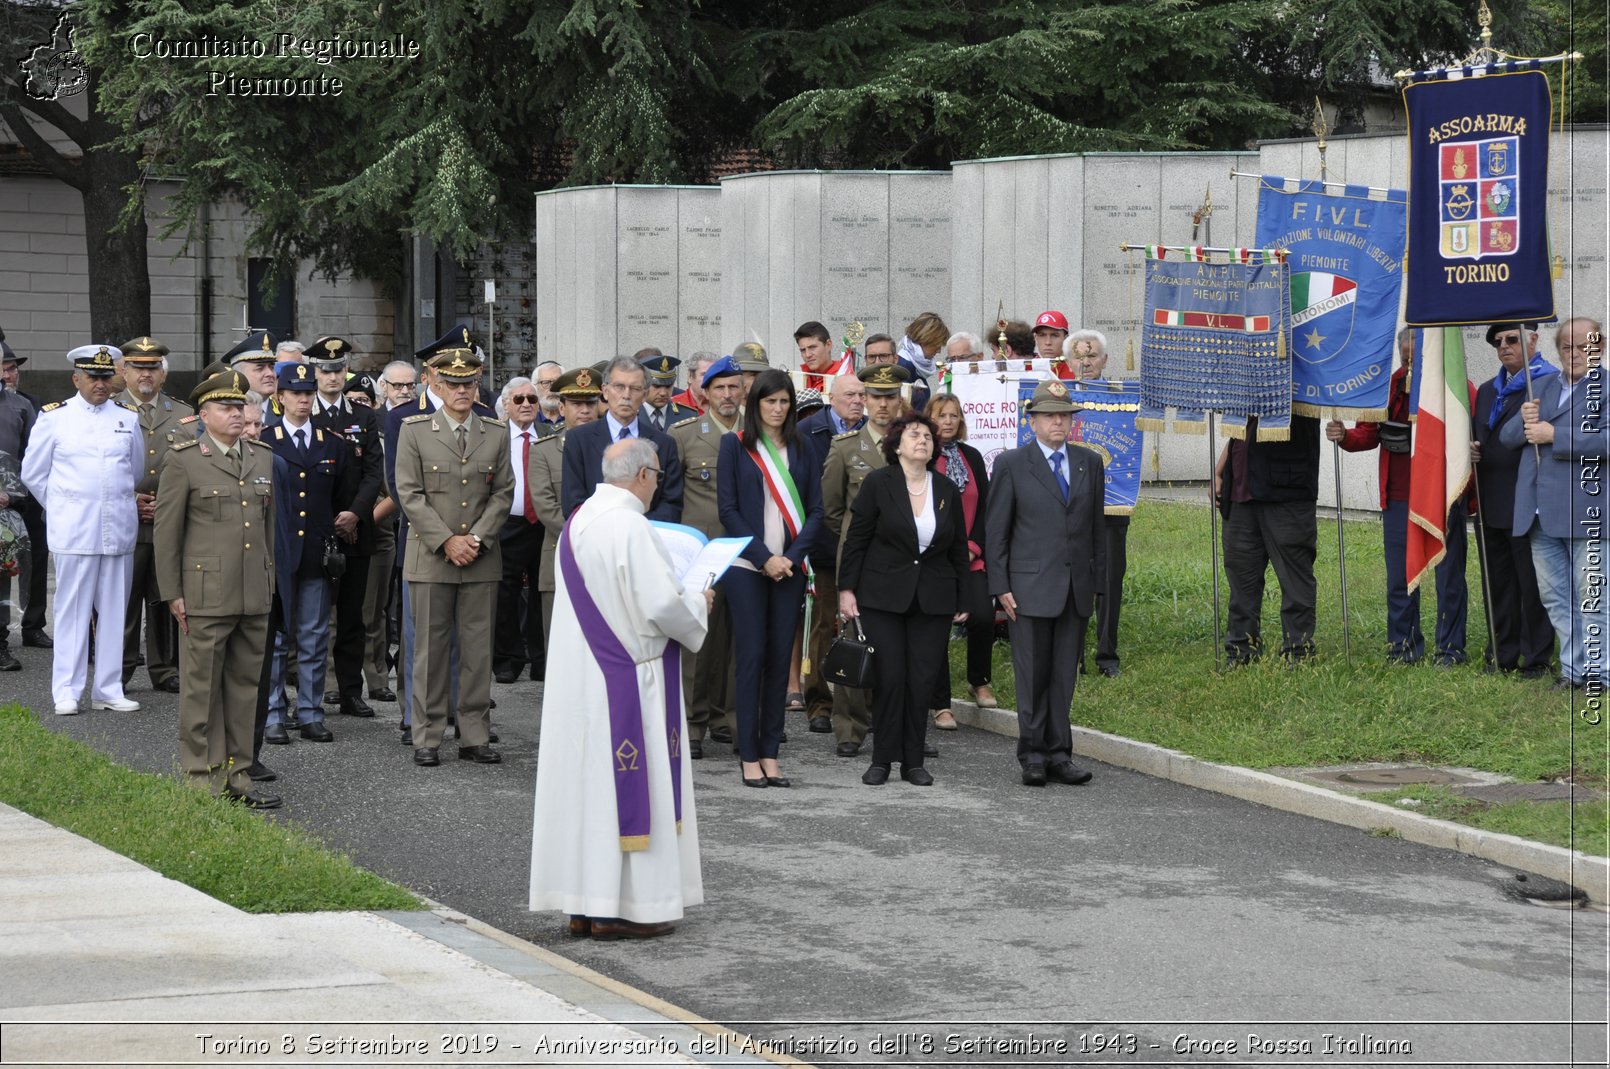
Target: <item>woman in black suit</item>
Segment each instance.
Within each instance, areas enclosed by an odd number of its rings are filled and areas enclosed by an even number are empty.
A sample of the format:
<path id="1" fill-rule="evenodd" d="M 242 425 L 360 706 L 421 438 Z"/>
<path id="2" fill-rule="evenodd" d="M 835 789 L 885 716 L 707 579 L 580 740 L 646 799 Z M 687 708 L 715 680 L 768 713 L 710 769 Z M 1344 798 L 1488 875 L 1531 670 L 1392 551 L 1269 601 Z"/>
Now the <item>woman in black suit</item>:
<path id="1" fill-rule="evenodd" d="M 984 558 L 985 522 L 988 498 L 988 475 L 981 453 L 966 443 L 967 431 L 961 403 L 954 393 L 934 395 L 925 411 L 934 424 L 937 435 L 935 473 L 954 483 L 961 494 L 966 531 L 968 568 L 962 580 L 962 608 L 968 612 L 966 672 L 974 700 L 982 708 L 993 708 L 997 703 L 990 686 L 995 629 L 994 604 L 988 592 Z M 948 670 L 936 676 L 931 708 L 936 709 L 935 726 L 944 730 L 955 730 L 957 725 L 950 711 L 951 682 Z"/>
<path id="2" fill-rule="evenodd" d="M 718 512 L 727 536 L 752 539 L 722 581 L 730 606 L 735 639 L 737 740 L 745 785 L 753 787 L 789 787 L 778 764 L 793 639 L 806 590 L 806 559 L 822 526 L 821 462 L 796 431 L 795 390 L 788 374 L 774 368 L 758 375 L 748 394 L 742 431 L 722 437 L 717 468 Z"/>
<path id="3" fill-rule="evenodd" d="M 922 414 L 912 413 L 893 421 L 883 445 L 887 466 L 868 475 L 852 505 L 852 519 L 842 546 L 838 573 L 840 613 L 849 618 L 859 617 L 874 654 L 874 758 L 862 781 L 870 786 L 886 783 L 892 762 L 900 762 L 902 779 L 919 786 L 932 785 L 932 776 L 923 766 L 923 748 L 934 676 L 943 671 L 947 628 L 968 618 L 961 608 L 961 585 L 967 566 L 967 540 L 960 493 L 949 479 L 934 476 L 935 436 L 933 424 Z"/>

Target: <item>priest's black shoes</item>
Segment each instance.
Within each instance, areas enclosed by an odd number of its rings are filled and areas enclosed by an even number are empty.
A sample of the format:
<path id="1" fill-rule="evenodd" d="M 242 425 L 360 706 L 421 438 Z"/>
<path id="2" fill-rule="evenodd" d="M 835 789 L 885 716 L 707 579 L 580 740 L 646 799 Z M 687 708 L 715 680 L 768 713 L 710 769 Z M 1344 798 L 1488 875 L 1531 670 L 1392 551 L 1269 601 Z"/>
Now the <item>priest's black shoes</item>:
<path id="1" fill-rule="evenodd" d="M 932 775 L 924 768 L 919 766 L 914 768 L 902 768 L 901 778 L 912 785 L 921 786 L 931 786 L 934 782 Z"/>
<path id="2" fill-rule="evenodd" d="M 890 775 L 890 768 L 886 765 L 875 764 L 870 766 L 862 776 L 862 784 L 874 786 L 886 784 Z"/>
<path id="3" fill-rule="evenodd" d="M 413 757 L 414 763 L 419 766 L 432 767 L 440 765 L 439 750 L 434 747 L 423 747 L 415 749 Z"/>
<path id="4" fill-rule="evenodd" d="M 480 746 L 459 746 L 458 751 L 458 758 L 480 764 L 495 764 L 501 762 L 501 755 L 489 746 L 482 745 Z"/>
<path id="5" fill-rule="evenodd" d="M 344 715 L 362 718 L 371 718 L 375 716 L 375 711 L 361 696 L 354 694 L 341 697 L 339 708 L 339 712 Z"/>
<path id="6" fill-rule="evenodd" d="M 1079 768 L 1070 761 L 1063 761 L 1053 765 L 1047 770 L 1046 775 L 1050 780 L 1067 785 L 1078 785 L 1083 784 L 1091 780 L 1093 775 L 1090 771 Z"/>
<path id="7" fill-rule="evenodd" d="M 1033 787 L 1044 787 L 1047 783 L 1046 770 L 1041 766 L 1035 765 L 1022 768 L 1022 785 Z"/>
<path id="8" fill-rule="evenodd" d="M 248 769 L 248 777 L 255 782 L 268 782 L 277 780 L 277 773 L 259 761 L 254 760 Z"/>
<path id="9" fill-rule="evenodd" d="M 282 807 L 282 799 L 277 796 L 255 791 L 240 792 L 231 790 L 225 792 L 224 797 L 229 801 L 251 809 L 272 809 Z"/>

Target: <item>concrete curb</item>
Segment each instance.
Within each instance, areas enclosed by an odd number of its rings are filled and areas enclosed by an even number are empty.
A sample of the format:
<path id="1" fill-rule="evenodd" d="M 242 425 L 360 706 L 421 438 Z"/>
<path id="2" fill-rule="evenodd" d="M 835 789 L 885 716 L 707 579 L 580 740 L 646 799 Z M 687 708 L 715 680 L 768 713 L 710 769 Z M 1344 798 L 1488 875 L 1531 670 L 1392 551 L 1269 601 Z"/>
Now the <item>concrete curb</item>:
<path id="1" fill-rule="evenodd" d="M 1586 892 L 1595 904 L 1610 903 L 1610 859 L 1412 813 L 1396 807 L 1255 770 L 1213 763 L 1167 748 L 1077 726 L 1072 727 L 1075 751 L 1092 759 L 1159 778 L 1261 804 L 1276 809 L 1368 831 L 1393 833 L 1407 841 L 1472 855 L 1509 867 L 1561 881 Z M 1018 735 L 1017 712 L 1005 709 L 985 709 L 955 697 L 950 707 L 958 722 L 1015 739 Z"/>

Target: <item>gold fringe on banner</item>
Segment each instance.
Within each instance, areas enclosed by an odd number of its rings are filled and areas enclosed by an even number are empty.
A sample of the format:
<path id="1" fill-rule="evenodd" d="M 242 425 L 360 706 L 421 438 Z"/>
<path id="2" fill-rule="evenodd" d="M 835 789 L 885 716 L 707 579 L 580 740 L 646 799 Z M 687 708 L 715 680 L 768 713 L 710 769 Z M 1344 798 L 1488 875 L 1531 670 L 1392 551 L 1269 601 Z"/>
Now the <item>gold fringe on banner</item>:
<path id="1" fill-rule="evenodd" d="M 1137 430 L 1145 431 L 1164 432 L 1167 428 L 1166 420 L 1153 417 L 1137 417 L 1136 422 Z"/>
<path id="2" fill-rule="evenodd" d="M 1234 426 L 1221 423 L 1219 429 L 1222 437 L 1238 440 L 1244 440 L 1246 436 L 1246 429 L 1245 424 Z"/>
<path id="3" fill-rule="evenodd" d="M 1291 440 L 1291 427 L 1275 428 L 1267 428 L 1260 423 L 1257 429 L 1256 441 L 1263 442 L 1283 442 Z"/>
<path id="4" fill-rule="evenodd" d="M 1176 419 L 1171 421 L 1168 429 L 1178 434 L 1197 435 L 1205 434 L 1208 424 L 1204 421 L 1183 421 Z"/>
<path id="5" fill-rule="evenodd" d="M 1120 515 L 1125 516 L 1132 515 L 1135 511 L 1136 506 L 1104 506 L 1104 515 L 1115 516 Z"/>
<path id="6" fill-rule="evenodd" d="M 1388 419 L 1388 411 L 1383 408 L 1351 408 L 1335 406 L 1320 406 L 1297 402 L 1292 403 L 1292 414 L 1324 419 L 1352 420 L 1356 422 L 1382 422 Z"/>

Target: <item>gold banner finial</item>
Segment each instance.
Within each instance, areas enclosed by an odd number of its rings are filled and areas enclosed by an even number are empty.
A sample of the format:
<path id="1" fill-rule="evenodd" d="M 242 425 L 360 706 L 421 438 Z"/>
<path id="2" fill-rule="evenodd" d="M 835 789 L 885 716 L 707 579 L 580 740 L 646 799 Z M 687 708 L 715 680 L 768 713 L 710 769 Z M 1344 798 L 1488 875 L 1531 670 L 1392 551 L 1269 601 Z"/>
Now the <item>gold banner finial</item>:
<path id="1" fill-rule="evenodd" d="M 1319 156 L 1320 170 L 1320 178 L 1322 182 L 1327 178 L 1327 136 L 1331 130 L 1320 99 L 1316 96 L 1314 107 L 1314 114 L 1311 129 L 1317 139 L 1317 148 Z"/>

